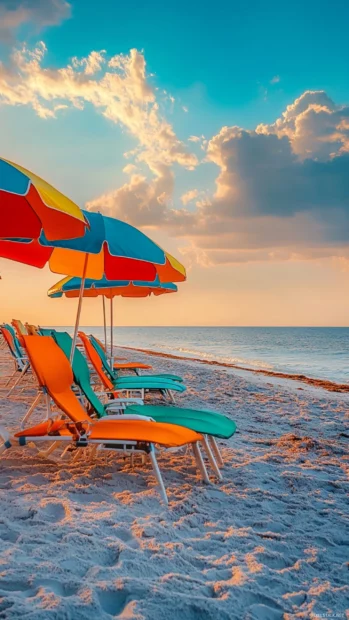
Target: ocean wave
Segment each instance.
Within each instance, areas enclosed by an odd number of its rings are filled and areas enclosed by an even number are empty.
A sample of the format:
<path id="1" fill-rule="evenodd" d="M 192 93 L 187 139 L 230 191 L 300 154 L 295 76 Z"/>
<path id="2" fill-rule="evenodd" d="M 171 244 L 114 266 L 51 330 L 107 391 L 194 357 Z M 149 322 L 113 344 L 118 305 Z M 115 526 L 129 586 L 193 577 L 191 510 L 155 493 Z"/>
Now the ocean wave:
<path id="1" fill-rule="evenodd" d="M 273 365 L 261 360 L 254 360 L 236 357 L 222 356 L 218 354 L 205 352 L 198 350 L 181 347 L 165 346 L 160 347 L 171 351 L 175 354 L 177 352 L 183 353 L 200 359 L 218 362 L 219 363 L 223 363 L 239 365 L 246 367 L 256 368 L 260 369 L 273 370 Z"/>

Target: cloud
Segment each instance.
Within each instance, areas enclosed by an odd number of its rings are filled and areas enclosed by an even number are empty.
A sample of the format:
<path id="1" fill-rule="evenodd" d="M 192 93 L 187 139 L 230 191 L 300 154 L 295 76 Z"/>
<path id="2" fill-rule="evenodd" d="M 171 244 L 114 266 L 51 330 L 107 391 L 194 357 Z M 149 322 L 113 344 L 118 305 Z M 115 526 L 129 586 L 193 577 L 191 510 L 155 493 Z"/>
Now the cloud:
<path id="1" fill-rule="evenodd" d="M 165 166 L 154 179 L 149 180 L 144 176 L 137 174 L 132 174 L 130 181 L 118 189 L 101 196 L 95 200 L 87 203 L 87 209 L 94 211 L 102 211 L 106 214 L 122 219 L 130 223 L 137 221 L 137 225 L 143 227 L 156 227 L 166 219 L 166 205 L 170 199 L 173 191 L 173 174 L 169 167 Z"/>
<path id="2" fill-rule="evenodd" d="M 112 122 L 123 126 L 138 140 L 139 145 L 133 153 L 138 161 L 145 162 L 154 174 L 158 174 L 163 165 L 171 166 L 174 162 L 191 170 L 197 165 L 197 159 L 177 137 L 172 126 L 160 113 L 160 106 L 154 90 L 148 82 L 144 55 L 133 48 L 127 56 L 122 54 L 107 58 L 105 52 L 91 52 L 88 57 L 80 59 L 74 58 L 72 63 L 58 69 L 45 68 L 43 62 L 47 51 L 45 43 L 41 42 L 32 50 L 24 47 L 14 53 L 9 66 L 0 65 L 0 105 L 23 105 L 32 107 L 39 116 L 55 118 L 62 106 L 81 109 L 88 103 Z"/>
<path id="3" fill-rule="evenodd" d="M 187 205 L 188 203 L 193 201 L 194 199 L 198 197 L 199 193 L 199 190 L 195 189 L 187 191 L 185 194 L 184 193 L 181 197 L 181 201 L 183 205 Z"/>
<path id="4" fill-rule="evenodd" d="M 324 92 L 306 92 L 285 110 L 282 116 L 270 125 L 259 125 L 254 131 L 235 126 L 222 128 L 206 145 L 206 160 L 219 168 L 214 195 L 195 201 L 196 210 L 187 209 L 186 205 L 199 196 L 199 190 L 192 190 L 181 197 L 184 208 L 177 209 L 165 207 L 170 195 L 169 186 L 159 202 L 160 187 L 145 187 L 137 176 L 127 188 L 128 203 L 120 201 L 126 188 L 113 193 L 113 211 L 120 217 L 126 216 L 134 225 L 165 227 L 169 233 L 186 241 L 187 245 L 183 250 L 188 260 L 195 260 L 204 265 L 258 261 L 317 259 L 331 256 L 339 258 L 349 256 L 347 248 L 349 239 L 349 184 L 348 107 L 336 105 Z M 106 201 L 106 197 L 102 197 L 100 204 Z"/>
<path id="5" fill-rule="evenodd" d="M 281 117 L 272 124 L 268 125 L 261 124 L 256 128 L 256 132 L 267 135 L 274 134 L 279 138 L 286 137 L 290 140 L 292 151 L 301 159 L 310 158 L 325 161 L 330 158 L 349 151 L 349 106 L 338 106 L 333 101 L 324 91 L 307 91 L 287 107 Z"/>
<path id="6" fill-rule="evenodd" d="M 7 42 L 11 41 L 13 37 L 13 33 L 24 24 L 33 24 L 38 28 L 59 24 L 64 20 L 70 17 L 71 13 L 71 5 L 64 0 L 1 0 L 0 7 L 0 40 Z"/>
<path id="7" fill-rule="evenodd" d="M 75 56 L 72 60 L 72 64 L 74 68 L 82 68 L 85 75 L 91 76 L 99 72 L 102 68 L 104 61 L 105 50 L 99 51 L 101 52 L 93 51 L 85 58 L 80 59 Z"/>
<path id="8" fill-rule="evenodd" d="M 348 258 L 349 224 L 349 107 L 337 104 L 323 91 L 307 91 L 289 105 L 280 117 L 270 124 L 261 124 L 251 131 L 238 126 L 222 127 L 212 139 L 198 138 L 205 153 L 205 166 L 216 166 L 218 170 L 215 190 L 211 195 L 205 186 L 187 192 L 181 196 L 182 208 L 174 208 L 173 198 L 175 166 L 192 170 L 200 164 L 186 143 L 178 138 L 172 125 L 164 116 L 168 94 L 162 99 L 161 91 L 153 87 L 146 70 L 145 56 L 137 50 L 109 57 L 105 51 L 94 51 L 84 58 L 74 58 L 71 63 L 56 70 L 44 65 L 46 46 L 41 43 L 31 50 L 24 47 L 14 53 L 8 65 L 0 65 L 0 105 L 29 106 L 43 119 L 55 118 L 63 108 L 83 110 L 86 105 L 90 105 L 112 123 L 120 125 L 137 141 L 135 148 L 125 155 L 130 161 L 123 170 L 128 177 L 126 184 L 88 202 L 87 208 L 106 212 L 137 226 L 166 229 L 169 234 L 185 241 L 184 251 L 189 261 L 195 260 L 206 265 L 238 262 L 313 259 L 331 256 L 339 260 Z M 197 142 L 196 136 L 189 136 L 188 143 Z"/>

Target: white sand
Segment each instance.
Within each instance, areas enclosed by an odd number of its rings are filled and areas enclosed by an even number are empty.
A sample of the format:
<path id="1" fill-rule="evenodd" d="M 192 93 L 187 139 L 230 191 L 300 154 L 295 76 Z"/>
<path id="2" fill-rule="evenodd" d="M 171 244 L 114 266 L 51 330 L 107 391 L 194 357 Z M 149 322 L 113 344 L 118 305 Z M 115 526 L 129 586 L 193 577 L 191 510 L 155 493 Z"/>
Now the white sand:
<path id="1" fill-rule="evenodd" d="M 348 527 L 348 397 L 300 386 L 262 380 L 214 367 L 159 358 L 151 359 L 158 370 L 182 374 L 190 388 L 178 401 L 182 405 L 215 409 L 230 416 L 237 422 L 239 432 L 228 442 L 222 442 L 225 463 L 223 483 L 206 486 L 199 482 L 193 462 L 177 454 L 165 455 L 159 459 L 170 502 L 168 510 L 161 502 L 150 466 L 130 468 L 129 460 L 115 459 L 105 462 L 56 465 L 39 459 L 30 448 L 10 450 L 0 462 L 1 509 L 0 514 L 0 618 L 16 618 L 73 620 L 117 617 L 125 619 L 181 620 L 278 619 L 285 618 L 348 617 L 349 536 Z M 27 408 L 25 400 L 7 401 L 1 391 L 0 423 L 15 429 Z M 129 359 L 147 359 L 142 353 L 127 352 Z"/>

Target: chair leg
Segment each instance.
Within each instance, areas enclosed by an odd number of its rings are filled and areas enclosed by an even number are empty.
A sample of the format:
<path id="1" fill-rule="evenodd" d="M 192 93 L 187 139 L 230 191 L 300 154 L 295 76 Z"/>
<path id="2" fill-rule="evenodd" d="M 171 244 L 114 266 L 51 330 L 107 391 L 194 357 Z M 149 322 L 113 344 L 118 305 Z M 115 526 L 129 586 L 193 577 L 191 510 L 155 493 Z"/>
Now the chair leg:
<path id="1" fill-rule="evenodd" d="M 45 419 L 49 420 L 51 416 L 51 399 L 48 393 L 46 392 L 45 391 L 46 408 L 47 414 L 47 418 Z"/>
<path id="2" fill-rule="evenodd" d="M 7 394 L 7 397 L 9 397 L 14 390 L 19 384 L 23 379 L 26 373 L 29 368 L 29 364 L 27 364 L 22 370 L 19 377 L 18 378 L 15 382 L 12 387 Z"/>
<path id="3" fill-rule="evenodd" d="M 210 436 L 209 439 L 212 449 L 219 467 L 224 467 L 224 464 L 219 448 L 215 438 L 212 436 Z"/>
<path id="4" fill-rule="evenodd" d="M 39 392 L 36 397 L 32 404 L 23 418 L 21 424 L 21 429 L 24 429 L 25 425 L 28 420 L 39 403 L 42 397 L 43 397 L 43 393 Z"/>
<path id="5" fill-rule="evenodd" d="M 207 437 L 207 435 L 203 435 L 202 443 L 210 464 L 210 465 L 216 476 L 220 481 L 224 478 L 223 477 L 219 469 L 213 454 L 210 447 Z"/>
<path id="6" fill-rule="evenodd" d="M 7 382 L 5 383 L 4 388 L 6 388 L 14 377 L 15 377 L 17 372 L 17 368 L 16 367 L 12 375 L 9 377 Z"/>
<path id="7" fill-rule="evenodd" d="M 38 452 L 38 456 L 42 458 L 48 458 L 49 456 L 56 448 L 60 443 L 59 441 L 56 441 L 52 443 L 47 450 L 43 450 Z"/>
<path id="8" fill-rule="evenodd" d="M 80 459 L 82 455 L 81 453 L 82 451 L 81 449 L 77 448 L 75 455 L 73 456 L 71 462 L 74 463 Z"/>
<path id="9" fill-rule="evenodd" d="M 163 500 L 166 505 L 168 505 L 168 498 L 166 492 L 165 485 L 164 485 L 160 470 L 156 458 L 154 446 L 151 443 L 151 447 L 149 455 L 152 463 L 154 473 L 160 489 L 160 493 Z"/>
<path id="10" fill-rule="evenodd" d="M 210 483 L 206 468 L 203 460 L 199 446 L 197 442 L 196 442 L 192 444 L 192 448 L 196 462 L 198 468 L 201 474 L 202 479 L 205 483 L 209 484 Z"/>
<path id="11" fill-rule="evenodd" d="M 3 441 L 3 442 L 0 446 L 0 454 L 7 449 L 11 447 L 11 437 L 7 430 L 4 426 L 0 426 L 0 437 Z"/>

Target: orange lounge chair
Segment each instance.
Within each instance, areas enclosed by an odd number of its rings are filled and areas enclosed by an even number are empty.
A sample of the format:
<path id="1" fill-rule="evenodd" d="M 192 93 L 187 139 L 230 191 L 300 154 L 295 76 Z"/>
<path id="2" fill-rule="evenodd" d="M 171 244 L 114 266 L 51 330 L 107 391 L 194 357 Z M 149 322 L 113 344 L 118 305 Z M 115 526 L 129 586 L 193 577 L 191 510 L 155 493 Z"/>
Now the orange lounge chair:
<path id="1" fill-rule="evenodd" d="M 146 420 L 141 416 L 133 415 L 125 421 L 120 418 L 96 421 L 91 418 L 76 396 L 71 387 L 74 381 L 72 370 L 67 357 L 50 336 L 23 336 L 24 343 L 32 368 L 36 375 L 41 388 L 62 412 L 69 418 L 68 422 L 61 419 L 49 419 L 35 426 L 16 433 L 12 439 L 4 428 L 0 426 L 0 435 L 3 439 L 3 443 L 0 447 L 0 453 L 15 443 L 25 446 L 27 439 L 34 442 L 51 441 L 51 446 L 46 452 L 47 457 L 60 444 L 65 442 L 77 448 L 92 446 L 98 449 L 113 450 L 120 450 L 125 453 L 143 452 L 149 455 L 153 466 L 154 473 L 158 482 L 163 500 L 168 503 L 166 492 L 155 454 L 154 443 L 167 448 L 188 445 L 192 446 L 197 465 L 204 481 L 208 481 L 207 472 L 203 461 L 198 443 L 203 438 L 200 434 L 180 426 Z"/>
<path id="2" fill-rule="evenodd" d="M 84 346 L 87 358 L 88 358 L 107 393 L 117 397 L 118 393 L 125 392 L 131 396 L 139 395 L 143 400 L 145 396 L 145 391 L 161 392 L 165 398 L 167 397 L 174 403 L 173 391 L 183 393 L 187 387 L 183 384 L 164 377 L 156 377 L 144 375 L 133 377 L 121 377 L 112 382 L 105 371 L 102 360 L 98 352 L 84 332 L 79 331 L 78 335 Z"/>
<path id="3" fill-rule="evenodd" d="M 95 338 L 95 339 L 102 348 L 107 355 L 107 351 L 105 345 L 101 340 L 96 337 Z M 127 362 L 127 358 L 117 356 L 119 357 L 114 357 L 114 360 L 126 360 Z"/>
<path id="4" fill-rule="evenodd" d="M 1 326 L 1 330 L 4 340 L 13 359 L 14 363 L 14 372 L 8 379 L 4 387 L 8 386 L 12 379 L 14 379 L 17 373 L 20 373 L 18 377 L 13 384 L 6 396 L 9 397 L 16 387 L 19 385 L 30 369 L 29 361 L 27 357 L 23 352 L 16 336 L 16 334 L 12 326 L 6 324 Z"/>
<path id="5" fill-rule="evenodd" d="M 142 363 L 134 362 L 126 362 L 119 363 L 121 362 L 114 362 L 113 367 L 116 370 L 133 370 L 138 375 L 137 371 L 141 369 L 152 369 L 152 365 Z M 105 347 L 101 341 L 93 335 L 94 340 L 97 341 L 98 345 L 101 347 L 105 354 L 107 354 Z M 116 358 L 120 360 L 124 360 L 127 358 Z M 88 336 L 85 334 L 86 338 Z M 80 332 L 83 333 L 85 332 Z"/>

